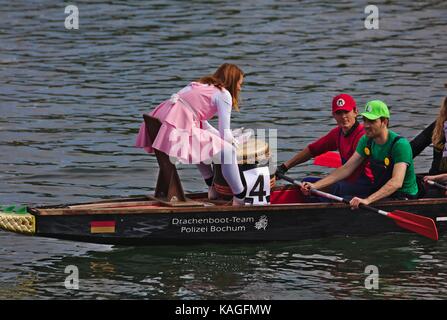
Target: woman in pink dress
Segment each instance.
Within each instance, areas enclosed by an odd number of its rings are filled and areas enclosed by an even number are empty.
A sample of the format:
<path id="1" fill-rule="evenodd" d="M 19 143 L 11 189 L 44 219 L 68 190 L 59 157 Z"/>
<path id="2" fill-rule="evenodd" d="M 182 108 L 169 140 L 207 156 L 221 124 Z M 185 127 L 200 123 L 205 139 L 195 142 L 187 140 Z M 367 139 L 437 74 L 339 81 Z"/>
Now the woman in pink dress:
<path id="1" fill-rule="evenodd" d="M 155 140 L 150 141 L 145 124 L 141 125 L 139 133 L 137 137 L 136 146 L 143 148 L 149 153 L 153 153 L 155 148 L 169 155 L 172 162 L 177 160 L 183 163 L 196 164 L 208 187 L 208 197 L 213 200 L 218 194 L 212 185 L 213 175 L 211 162 L 221 162 L 222 173 L 233 193 L 233 205 L 244 205 L 245 191 L 241 180 L 237 162 L 236 151 L 238 142 L 233 136 L 230 127 L 232 107 L 238 111 L 239 94 L 244 78 L 242 70 L 237 65 L 225 63 L 219 67 L 215 73 L 191 83 L 155 108 L 150 115 L 160 120 L 162 124 Z M 216 113 L 218 117 L 218 130 L 209 124 L 207 120 L 211 119 Z"/>

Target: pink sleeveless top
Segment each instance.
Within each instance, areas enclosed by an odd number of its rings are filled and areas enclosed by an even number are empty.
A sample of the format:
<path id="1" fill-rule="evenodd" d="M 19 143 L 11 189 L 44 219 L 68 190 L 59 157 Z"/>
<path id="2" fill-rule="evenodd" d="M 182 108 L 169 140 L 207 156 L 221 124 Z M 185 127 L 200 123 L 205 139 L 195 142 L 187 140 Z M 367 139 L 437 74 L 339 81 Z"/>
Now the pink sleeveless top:
<path id="1" fill-rule="evenodd" d="M 153 153 L 155 148 L 173 157 L 177 158 L 181 163 L 200 163 L 208 160 L 223 149 L 224 145 L 229 144 L 218 136 L 209 131 L 202 129 L 200 121 L 211 119 L 217 112 L 217 108 L 212 101 L 212 97 L 219 89 L 211 85 L 207 85 L 195 82 L 188 84 L 192 89 L 180 94 L 174 94 L 170 99 L 163 102 L 148 114 L 159 119 L 162 124 L 155 140 L 151 142 L 146 129 L 145 122 L 142 123 L 136 141 L 136 147 L 144 148 L 149 153 Z"/>

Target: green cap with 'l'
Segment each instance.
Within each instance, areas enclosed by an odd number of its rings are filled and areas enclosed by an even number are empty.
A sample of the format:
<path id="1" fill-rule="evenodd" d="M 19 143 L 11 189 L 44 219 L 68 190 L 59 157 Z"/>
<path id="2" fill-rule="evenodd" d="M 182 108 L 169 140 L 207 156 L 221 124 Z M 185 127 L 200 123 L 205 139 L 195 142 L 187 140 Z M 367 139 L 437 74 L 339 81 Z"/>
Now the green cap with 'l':
<path id="1" fill-rule="evenodd" d="M 365 107 L 365 112 L 364 112 L 360 114 L 370 120 L 375 120 L 381 117 L 390 118 L 390 113 L 388 108 L 386 104 L 383 102 L 379 100 L 374 100 L 368 102 Z"/>

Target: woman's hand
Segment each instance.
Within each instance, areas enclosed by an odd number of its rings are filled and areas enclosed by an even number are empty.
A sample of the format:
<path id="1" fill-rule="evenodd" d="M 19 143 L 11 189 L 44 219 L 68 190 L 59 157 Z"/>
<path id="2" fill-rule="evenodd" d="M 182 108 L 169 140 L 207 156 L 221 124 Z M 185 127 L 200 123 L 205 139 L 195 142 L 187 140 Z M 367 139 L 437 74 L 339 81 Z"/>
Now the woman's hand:
<path id="1" fill-rule="evenodd" d="M 242 134 L 244 129 L 244 127 L 240 127 L 242 128 L 239 128 L 232 130 L 232 133 L 233 137 L 236 137 Z"/>
<path id="2" fill-rule="evenodd" d="M 234 149 L 239 149 L 240 144 L 238 140 L 239 139 L 237 139 L 233 137 L 232 142 L 231 141 L 232 145 L 236 148 Z"/>
<path id="3" fill-rule="evenodd" d="M 234 139 L 240 144 L 245 144 L 250 138 L 252 134 L 252 132 L 251 131 L 247 131 L 238 136 L 234 136 Z"/>
<path id="4" fill-rule="evenodd" d="M 427 183 L 428 180 L 435 181 L 436 181 L 437 177 L 438 176 L 431 175 L 433 176 L 424 176 L 423 179 L 424 183 Z"/>

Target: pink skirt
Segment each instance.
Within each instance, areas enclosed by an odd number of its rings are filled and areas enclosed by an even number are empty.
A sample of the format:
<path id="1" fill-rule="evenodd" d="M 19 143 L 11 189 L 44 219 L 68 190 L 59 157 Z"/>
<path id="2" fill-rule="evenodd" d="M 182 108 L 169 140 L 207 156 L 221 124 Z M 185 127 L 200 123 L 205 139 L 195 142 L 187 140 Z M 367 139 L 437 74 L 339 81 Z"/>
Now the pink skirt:
<path id="1" fill-rule="evenodd" d="M 145 122 L 142 123 L 136 140 L 136 147 L 144 148 L 147 153 L 154 153 L 154 148 L 161 151 L 185 164 L 194 164 L 210 162 L 213 157 L 225 148 L 231 148 L 232 145 L 211 132 L 200 128 L 200 121 L 194 121 L 191 113 L 180 105 L 175 106 L 168 100 L 161 104 L 149 114 L 161 120 L 162 124 L 155 140 L 151 142 L 147 132 Z"/>

